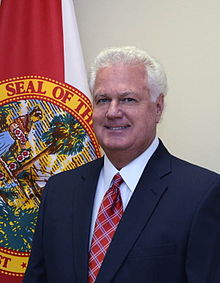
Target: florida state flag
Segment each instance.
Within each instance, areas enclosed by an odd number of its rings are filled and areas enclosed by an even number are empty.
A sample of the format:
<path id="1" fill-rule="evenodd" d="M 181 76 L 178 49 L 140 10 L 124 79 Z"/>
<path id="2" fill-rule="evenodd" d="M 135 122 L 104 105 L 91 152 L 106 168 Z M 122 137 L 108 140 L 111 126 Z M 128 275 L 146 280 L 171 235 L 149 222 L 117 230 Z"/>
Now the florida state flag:
<path id="1" fill-rule="evenodd" d="M 64 170 L 72 169 L 94 159 L 100 155 L 96 139 L 92 131 L 91 118 L 92 110 L 87 83 L 72 0 L 2 0 L 0 6 L 0 157 L 0 282 L 21 282 L 26 268 L 31 247 L 31 243 L 37 217 L 41 194 L 46 182 L 50 176 Z M 62 194 L 62 187 L 59 192 Z"/>

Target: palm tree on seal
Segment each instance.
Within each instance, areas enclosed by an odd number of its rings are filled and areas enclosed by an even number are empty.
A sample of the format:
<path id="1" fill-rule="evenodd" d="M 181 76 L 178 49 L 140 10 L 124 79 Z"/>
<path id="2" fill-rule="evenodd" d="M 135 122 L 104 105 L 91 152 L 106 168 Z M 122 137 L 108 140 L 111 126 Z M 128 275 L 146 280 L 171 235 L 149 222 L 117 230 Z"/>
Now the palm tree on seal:
<path id="1" fill-rule="evenodd" d="M 47 132 L 42 135 L 42 139 L 45 143 L 48 146 L 44 149 L 36 156 L 21 166 L 12 173 L 16 176 L 23 171 L 28 168 L 45 154 L 55 154 L 57 153 L 67 155 L 75 155 L 83 150 L 87 134 L 83 127 L 80 124 L 73 116 L 68 113 L 64 115 L 58 115 L 54 117 L 50 123 L 50 126 Z"/>

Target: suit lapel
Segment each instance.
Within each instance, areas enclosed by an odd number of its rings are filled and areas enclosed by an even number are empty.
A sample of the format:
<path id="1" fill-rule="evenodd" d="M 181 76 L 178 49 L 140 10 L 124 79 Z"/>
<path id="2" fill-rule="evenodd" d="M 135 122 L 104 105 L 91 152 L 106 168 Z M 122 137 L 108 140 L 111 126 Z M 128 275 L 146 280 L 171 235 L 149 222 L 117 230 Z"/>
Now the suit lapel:
<path id="1" fill-rule="evenodd" d="M 128 254 L 139 235 L 147 224 L 160 200 L 163 196 L 167 189 L 167 183 L 163 177 L 170 172 L 170 156 L 161 143 L 157 150 L 147 165 L 139 182 L 125 211 L 119 225 L 108 251 L 106 255 L 96 281 L 97 283 L 110 282 Z"/>
<path id="2" fill-rule="evenodd" d="M 79 171 L 83 173 L 79 177 L 78 183 L 74 184 L 78 186 L 76 195 L 73 201 L 73 249 L 75 265 L 75 268 L 77 275 L 78 282 L 87 282 L 88 258 L 88 250 L 89 244 L 90 228 L 92 213 L 93 204 L 95 193 L 100 171 L 103 165 L 103 159 L 99 159 L 85 167 L 85 171 Z"/>

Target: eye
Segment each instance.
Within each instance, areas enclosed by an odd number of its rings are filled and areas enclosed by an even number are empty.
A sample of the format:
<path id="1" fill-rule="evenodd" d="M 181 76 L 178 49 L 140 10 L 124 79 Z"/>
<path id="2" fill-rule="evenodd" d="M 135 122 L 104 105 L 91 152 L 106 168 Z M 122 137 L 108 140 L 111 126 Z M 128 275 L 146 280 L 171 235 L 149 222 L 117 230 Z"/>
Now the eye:
<path id="1" fill-rule="evenodd" d="M 137 100 L 131 97 L 126 97 L 122 99 L 122 102 L 129 103 L 136 102 Z"/>
<path id="2" fill-rule="evenodd" d="M 106 98 L 99 98 L 98 100 L 97 98 L 96 104 L 104 104 L 110 101 L 110 99 Z"/>

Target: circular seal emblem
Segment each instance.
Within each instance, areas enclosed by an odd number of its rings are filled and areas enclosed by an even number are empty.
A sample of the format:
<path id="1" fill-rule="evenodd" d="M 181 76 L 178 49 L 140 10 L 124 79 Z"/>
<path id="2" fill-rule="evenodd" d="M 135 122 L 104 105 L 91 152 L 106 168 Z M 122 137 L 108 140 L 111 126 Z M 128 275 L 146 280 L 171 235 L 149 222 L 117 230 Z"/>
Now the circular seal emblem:
<path id="1" fill-rule="evenodd" d="M 100 156 L 99 147 L 92 129 L 92 108 L 90 100 L 83 94 L 72 86 L 39 76 L 26 76 L 5 80 L 0 83 L 0 206 L 0 272 L 6 275 L 22 277 L 26 268 L 31 247 L 31 243 L 39 208 L 41 194 L 47 181 L 50 176 L 59 172 L 75 168 Z"/>

